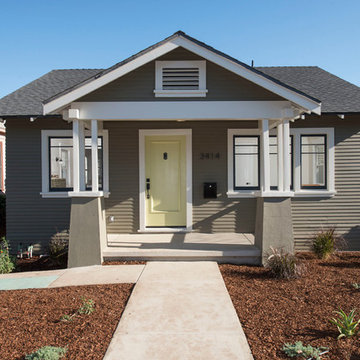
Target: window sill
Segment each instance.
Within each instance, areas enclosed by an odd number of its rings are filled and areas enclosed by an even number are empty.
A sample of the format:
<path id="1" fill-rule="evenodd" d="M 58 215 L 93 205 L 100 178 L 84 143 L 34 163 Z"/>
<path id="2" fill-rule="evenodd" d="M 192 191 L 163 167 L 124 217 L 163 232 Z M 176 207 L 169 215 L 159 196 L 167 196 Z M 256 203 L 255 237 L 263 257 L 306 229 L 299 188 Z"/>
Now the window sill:
<path id="1" fill-rule="evenodd" d="M 254 191 L 231 191 L 227 192 L 227 198 L 246 198 L 269 197 L 273 198 L 276 197 L 305 197 L 309 198 L 314 197 L 318 198 L 321 197 L 326 198 L 333 197 L 336 193 L 336 191 L 332 191 L 322 190 L 324 191 L 314 190 L 301 191 L 293 192 L 294 191 L 286 192 L 282 192 L 274 191 L 264 192 L 258 190 Z"/>
<path id="2" fill-rule="evenodd" d="M 206 97 L 208 90 L 154 90 L 155 97 Z"/>
<path id="3" fill-rule="evenodd" d="M 44 198 L 62 198 L 83 197 L 103 197 L 108 198 L 110 194 L 110 192 L 102 191 L 97 192 L 85 191 L 77 193 L 71 191 L 69 192 L 41 192 L 40 195 Z"/>

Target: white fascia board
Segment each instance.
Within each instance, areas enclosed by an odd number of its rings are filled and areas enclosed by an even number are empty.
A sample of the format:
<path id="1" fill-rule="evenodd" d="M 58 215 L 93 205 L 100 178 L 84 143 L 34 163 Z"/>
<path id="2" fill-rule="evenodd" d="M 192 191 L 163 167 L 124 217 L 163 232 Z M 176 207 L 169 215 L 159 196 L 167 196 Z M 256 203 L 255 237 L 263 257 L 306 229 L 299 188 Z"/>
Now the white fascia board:
<path id="1" fill-rule="evenodd" d="M 164 102 L 156 101 L 151 102 L 75 102 L 71 106 L 79 110 L 81 120 L 88 120 L 92 119 L 105 120 L 220 120 L 243 120 L 272 119 L 281 119 L 283 109 L 289 107 L 289 101 L 177 101 L 173 102 L 169 101 Z"/>
<path id="2" fill-rule="evenodd" d="M 188 50 L 242 77 L 276 94 L 302 107 L 307 110 L 319 115 L 321 114 L 321 104 L 283 86 L 274 82 L 269 79 L 246 68 L 237 63 L 230 60 L 189 40 L 182 37 L 171 40 L 171 42 Z"/>
<path id="3" fill-rule="evenodd" d="M 153 60 L 179 47 L 180 46 L 172 42 L 168 42 L 144 54 L 104 75 L 73 90 L 43 105 L 43 114 L 45 115 L 50 114 L 66 106 L 72 102 L 101 87 L 120 77 Z"/>

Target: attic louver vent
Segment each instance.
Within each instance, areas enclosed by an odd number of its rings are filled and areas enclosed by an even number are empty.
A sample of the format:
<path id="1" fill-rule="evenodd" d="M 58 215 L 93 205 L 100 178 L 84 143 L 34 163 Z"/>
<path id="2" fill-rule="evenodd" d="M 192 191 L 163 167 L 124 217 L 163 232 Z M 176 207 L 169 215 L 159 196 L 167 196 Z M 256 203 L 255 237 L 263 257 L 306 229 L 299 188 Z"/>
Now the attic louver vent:
<path id="1" fill-rule="evenodd" d="M 206 61 L 200 60 L 188 60 L 182 61 L 156 61 L 155 86 L 154 92 L 155 96 L 170 97 L 205 97 L 207 92 L 206 85 Z"/>
<path id="2" fill-rule="evenodd" d="M 162 68 L 162 80 L 163 90 L 199 90 L 199 68 Z"/>

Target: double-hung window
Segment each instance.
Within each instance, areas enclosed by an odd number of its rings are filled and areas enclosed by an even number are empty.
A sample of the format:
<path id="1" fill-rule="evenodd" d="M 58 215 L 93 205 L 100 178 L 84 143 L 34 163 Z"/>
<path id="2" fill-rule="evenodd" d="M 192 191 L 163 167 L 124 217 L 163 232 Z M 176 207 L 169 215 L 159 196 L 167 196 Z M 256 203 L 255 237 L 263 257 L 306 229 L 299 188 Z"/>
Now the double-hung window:
<path id="1" fill-rule="evenodd" d="M 331 196 L 335 195 L 334 176 L 334 128 L 292 128 L 290 132 L 289 146 L 290 162 L 290 182 L 291 196 Z M 260 175 L 262 165 L 261 160 L 260 133 L 259 129 L 228 129 L 228 197 L 237 197 L 262 196 L 260 190 L 262 186 Z M 278 149 L 276 129 L 270 130 L 269 142 L 270 192 L 265 196 L 281 196 L 278 187 Z"/>
<path id="2" fill-rule="evenodd" d="M 42 195 L 45 197 L 64 197 L 69 196 L 69 192 L 73 192 L 73 139 L 71 130 L 42 130 Z M 107 131 L 103 130 L 98 137 L 98 177 L 99 191 L 108 192 L 108 148 Z M 88 132 L 85 137 L 84 176 L 86 191 L 91 191 L 92 181 L 92 167 L 91 138 Z"/>

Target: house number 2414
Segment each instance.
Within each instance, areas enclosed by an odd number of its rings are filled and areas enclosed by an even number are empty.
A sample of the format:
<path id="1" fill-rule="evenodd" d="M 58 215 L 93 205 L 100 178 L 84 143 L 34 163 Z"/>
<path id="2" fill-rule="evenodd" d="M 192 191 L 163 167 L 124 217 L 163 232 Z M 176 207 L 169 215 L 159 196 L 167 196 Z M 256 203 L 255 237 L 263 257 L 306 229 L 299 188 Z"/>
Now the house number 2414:
<path id="1" fill-rule="evenodd" d="M 220 154 L 219 152 L 215 153 L 211 152 L 206 152 L 208 153 L 200 153 L 200 160 L 209 160 L 220 159 Z"/>

